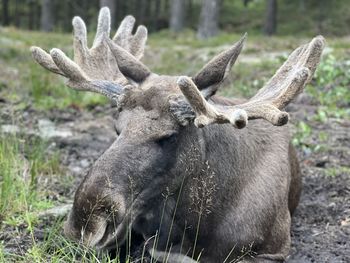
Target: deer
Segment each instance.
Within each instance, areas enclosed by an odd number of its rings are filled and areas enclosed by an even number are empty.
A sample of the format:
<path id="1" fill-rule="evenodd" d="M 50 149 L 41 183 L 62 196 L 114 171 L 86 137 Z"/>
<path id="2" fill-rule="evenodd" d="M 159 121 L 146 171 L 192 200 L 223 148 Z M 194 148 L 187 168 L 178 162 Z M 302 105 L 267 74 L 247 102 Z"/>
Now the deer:
<path id="1" fill-rule="evenodd" d="M 298 204 L 301 191 L 301 174 L 295 149 L 292 144 L 288 125 L 289 115 L 284 109 L 304 88 L 311 79 L 319 63 L 325 43 L 323 36 L 314 37 L 310 42 L 295 49 L 267 83 L 249 100 L 234 100 L 215 95 L 226 78 L 242 49 L 246 38 L 246 34 L 228 49 L 220 53 L 211 60 L 193 77 L 158 75 L 141 62 L 148 35 L 146 27 L 140 25 L 132 35 L 135 19 L 128 15 L 121 23 L 114 37 L 110 38 L 110 11 L 105 7 L 100 10 L 95 38 L 92 47 L 88 48 L 85 22 L 79 17 L 73 18 L 74 62 L 59 49 L 55 48 L 48 53 L 39 47 L 31 47 L 32 55 L 36 62 L 46 69 L 67 79 L 67 86 L 76 90 L 99 93 L 111 100 L 115 107 L 114 124 L 117 138 L 104 153 L 95 161 L 76 191 L 72 208 L 64 225 L 64 234 L 69 238 L 100 251 L 111 251 L 127 243 L 135 248 L 132 252 L 135 259 L 145 263 L 137 251 L 143 250 L 151 262 L 254 262 L 259 263 L 286 262 L 291 245 L 291 217 Z"/>

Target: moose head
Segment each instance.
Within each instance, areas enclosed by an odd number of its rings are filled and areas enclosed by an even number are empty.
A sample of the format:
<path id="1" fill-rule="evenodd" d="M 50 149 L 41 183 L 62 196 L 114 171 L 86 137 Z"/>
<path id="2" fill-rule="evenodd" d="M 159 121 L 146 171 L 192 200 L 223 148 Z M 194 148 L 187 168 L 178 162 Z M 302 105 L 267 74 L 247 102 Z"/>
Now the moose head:
<path id="1" fill-rule="evenodd" d="M 243 47 L 246 34 L 230 48 L 216 56 L 191 78 L 186 76 L 166 76 L 153 73 L 139 60 L 143 55 L 148 32 L 144 26 L 139 26 L 136 33 L 132 35 L 135 19 L 129 15 L 123 20 L 114 37 L 110 40 L 110 14 L 108 8 L 102 8 L 99 15 L 97 31 L 92 48 L 88 49 L 85 23 L 78 17 L 73 18 L 74 36 L 74 62 L 60 50 L 55 48 L 48 53 L 38 47 L 31 48 L 34 59 L 43 67 L 66 78 L 68 86 L 76 90 L 98 92 L 116 103 L 115 125 L 117 136 L 113 143 L 94 164 L 76 191 L 73 207 L 64 228 L 66 235 L 89 246 L 99 248 L 112 248 L 126 241 L 130 228 L 141 235 L 145 242 L 153 238 L 158 243 L 151 252 L 161 258 L 171 250 L 173 262 L 183 262 L 179 258 L 189 252 L 195 257 L 202 253 L 203 262 L 222 262 L 230 253 L 234 246 L 243 247 L 251 244 L 258 257 L 282 261 L 288 253 L 289 245 L 290 213 L 296 206 L 300 190 L 298 165 L 289 142 L 288 130 L 285 125 L 290 117 L 282 109 L 300 93 L 311 78 L 319 62 L 324 44 L 323 37 L 316 37 L 311 42 L 296 49 L 268 82 L 249 100 L 239 105 L 214 95 L 234 64 Z"/>

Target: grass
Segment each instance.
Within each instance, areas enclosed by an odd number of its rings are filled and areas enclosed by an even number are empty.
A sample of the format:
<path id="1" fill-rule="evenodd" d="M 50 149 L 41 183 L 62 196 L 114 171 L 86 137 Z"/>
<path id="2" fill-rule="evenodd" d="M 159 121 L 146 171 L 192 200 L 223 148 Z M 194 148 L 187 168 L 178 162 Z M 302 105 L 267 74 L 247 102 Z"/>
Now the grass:
<path id="1" fill-rule="evenodd" d="M 315 81 L 314 85 L 308 85 L 307 91 L 320 105 L 315 119 L 324 123 L 329 117 L 340 119 L 350 119 L 350 109 L 347 104 L 350 100 L 350 91 L 349 87 L 350 83 L 350 60 L 340 61 L 332 55 L 328 55 L 323 60 L 319 67 L 315 77 Z"/>
<path id="2" fill-rule="evenodd" d="M 326 169 L 326 171 L 325 171 L 327 176 L 333 177 L 337 176 L 341 174 L 348 174 L 349 176 L 350 172 L 350 167 L 342 166 L 338 166 L 340 167 L 331 167 Z"/>
<path id="3" fill-rule="evenodd" d="M 61 183 L 65 180 L 64 171 L 60 164 L 60 153 L 50 151 L 49 142 L 36 138 L 29 138 L 21 134 L 14 136 L 0 134 L 0 223 L 0 229 L 11 228 L 16 235 L 21 236 L 25 235 L 31 238 L 30 247 L 25 249 L 21 255 L 14 255 L 4 249 L 5 241 L 0 241 L 0 262 L 48 262 L 67 262 L 75 258 L 91 262 L 118 262 L 105 255 L 101 257 L 96 252 L 68 241 L 61 235 L 62 219 L 46 224 L 44 240 L 39 242 L 34 238 L 36 229 L 46 222 L 37 216 L 40 211 L 56 205 L 59 201 L 51 199 L 50 186 L 43 184 L 43 178 Z M 53 47 L 60 47 L 71 56 L 71 34 L 47 34 L 17 30 L 12 28 L 0 28 L 0 97 L 11 104 L 14 111 L 20 112 L 28 108 L 43 112 L 72 107 L 85 110 L 107 102 L 99 95 L 77 92 L 65 87 L 63 79 L 46 71 L 34 63 L 29 54 L 29 46 L 38 45 L 47 50 Z M 155 72 L 161 74 L 181 74 L 193 75 L 213 56 L 241 37 L 241 35 L 221 33 L 218 37 L 205 41 L 196 40 L 194 31 L 188 30 L 177 36 L 167 31 L 159 32 L 150 36 L 149 43 L 144 62 Z M 230 97 L 250 97 L 268 80 L 290 52 L 300 44 L 307 41 L 306 37 L 299 38 L 288 36 L 267 38 L 259 35 L 250 35 L 245 48 L 220 94 Z M 327 41 L 332 50 L 323 59 L 312 83 L 305 90 L 319 106 L 316 114 L 312 117 L 313 121 L 326 122 L 331 118 L 336 120 L 349 119 L 350 83 L 350 60 L 345 59 L 349 53 L 349 38 L 338 38 Z M 296 133 L 292 142 L 299 147 L 311 147 L 309 141 L 313 127 L 305 122 L 298 122 L 296 126 Z M 347 167 L 327 169 L 327 175 L 333 176 L 349 171 Z M 326 143 L 330 135 L 321 131 L 318 135 L 319 141 Z M 84 260 L 79 255 L 86 255 Z M 6 120 L 0 120 L 0 125 Z"/>
<path id="4" fill-rule="evenodd" d="M 48 188 L 47 181 L 51 183 L 64 173 L 61 168 L 58 152 L 48 152 L 48 143 L 37 138 L 25 138 L 25 137 L 0 134 L 0 229 L 12 229 L 11 233 L 15 236 L 28 237 L 31 239 L 32 247 L 22 253 L 24 255 L 14 255 L 7 252 L 4 248 L 4 241 L 0 241 L 0 262 L 27 262 L 32 259 L 35 262 L 45 262 L 45 260 L 38 260 L 41 249 L 38 249 L 46 243 L 40 244 L 35 241 L 34 230 L 42 223 L 38 213 L 55 205 L 56 201 L 52 200 L 51 192 Z M 50 228 L 50 232 L 54 229 Z"/>
<path id="5" fill-rule="evenodd" d="M 34 237 L 34 232 L 31 230 L 32 240 L 31 247 L 26 250 L 22 255 L 9 253 L 5 252 L 3 244 L 0 242 L 0 262 L 72 262 L 113 263 L 111 262 L 118 263 L 119 259 L 112 259 L 109 255 L 105 254 L 101 255 L 97 252 L 80 244 L 75 243 L 68 240 L 62 235 L 61 231 L 63 222 L 62 219 L 58 219 L 49 226 L 46 226 L 44 236 L 44 242 L 37 242 Z"/>
<path id="6" fill-rule="evenodd" d="M 60 165 L 60 161 L 58 152 L 48 152 L 48 143 L 37 138 L 32 138 L 18 137 L 14 135 L 6 135 L 1 134 L 0 137 L 0 198 L 0 211 L 2 222 L 8 225 L 15 226 L 19 224 L 26 224 L 28 230 L 32 229 L 32 224 L 37 221 L 37 215 L 39 211 L 52 207 L 54 203 L 50 196 L 50 191 L 46 189 L 48 180 L 53 181 L 64 173 Z"/>
<path id="7" fill-rule="evenodd" d="M 318 106 L 315 114 L 308 119 L 317 123 L 321 123 L 325 124 L 331 120 L 337 122 L 350 120 L 350 88 L 350 60 L 342 59 L 336 57 L 331 53 L 324 56 L 315 74 L 314 79 L 311 84 L 306 87 L 305 91 L 313 100 Z M 318 138 L 319 144 L 314 144 L 311 140 L 311 136 L 313 132 L 312 127 L 303 121 L 297 122 L 297 130 L 292 141 L 295 146 L 301 147 L 304 149 L 314 151 L 323 151 L 327 148 L 325 144 L 330 135 L 322 131 L 318 132 Z"/>

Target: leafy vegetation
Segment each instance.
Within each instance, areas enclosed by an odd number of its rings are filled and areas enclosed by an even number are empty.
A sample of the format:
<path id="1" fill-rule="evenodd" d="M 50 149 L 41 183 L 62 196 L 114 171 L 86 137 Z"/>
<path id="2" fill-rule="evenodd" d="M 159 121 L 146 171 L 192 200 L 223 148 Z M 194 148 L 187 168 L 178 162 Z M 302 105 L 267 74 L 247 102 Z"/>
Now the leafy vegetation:
<path id="1" fill-rule="evenodd" d="M 0 136 L 0 157 L 1 161 L 0 165 L 1 177 L 0 187 L 1 193 L 0 212 L 5 222 L 12 223 L 10 222 L 26 221 L 31 218 L 30 213 L 38 210 L 45 209 L 52 206 L 52 201 L 46 198 L 44 189 L 38 189 L 38 180 L 56 174 L 60 172 L 59 159 L 56 153 L 52 154 L 48 157 L 45 153 L 46 144 L 36 139 L 21 139 L 11 136 Z M 24 213 L 24 218 L 17 217 Z M 31 224 L 27 222 L 29 228 Z"/>
<path id="2" fill-rule="evenodd" d="M 310 119 L 317 122 L 326 123 L 331 119 L 335 121 L 346 120 L 350 120 L 350 60 L 343 60 L 336 58 L 332 53 L 325 56 L 319 66 L 312 83 L 306 87 L 306 93 L 310 95 L 315 103 L 318 105 L 316 112 Z M 312 127 L 303 121 L 302 121 L 297 124 L 297 131 L 293 139 L 293 144 L 314 151 L 320 151 L 324 150 L 324 144 L 313 144 L 310 137 L 312 133 Z M 325 143 L 328 139 L 329 135 L 323 131 L 318 134 L 318 140 Z M 329 174 L 337 174 L 337 170 L 332 170 L 326 173 Z"/>
<path id="3" fill-rule="evenodd" d="M 315 115 L 316 120 L 324 122 L 327 118 L 331 117 L 340 119 L 343 118 L 350 118 L 350 109 L 349 105 L 350 97 L 350 60 L 340 60 L 340 61 L 330 54 L 324 58 L 317 71 L 315 78 L 315 85 L 308 85 L 307 91 L 320 105 L 316 117 Z"/>

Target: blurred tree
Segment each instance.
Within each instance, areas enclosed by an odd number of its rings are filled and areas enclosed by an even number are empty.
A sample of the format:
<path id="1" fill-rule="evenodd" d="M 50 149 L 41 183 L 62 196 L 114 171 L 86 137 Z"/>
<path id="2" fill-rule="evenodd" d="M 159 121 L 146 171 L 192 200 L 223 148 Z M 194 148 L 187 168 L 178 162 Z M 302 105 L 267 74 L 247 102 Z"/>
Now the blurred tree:
<path id="1" fill-rule="evenodd" d="M 159 26 L 159 25 L 158 21 L 160 17 L 161 5 L 162 0 L 155 0 L 154 2 L 153 11 L 153 15 L 151 16 L 152 20 L 152 24 L 151 22 L 152 28 L 154 30 L 158 30 Z"/>
<path id="2" fill-rule="evenodd" d="M 306 11 L 305 4 L 305 0 L 299 0 L 299 8 L 302 13 L 304 13 Z"/>
<path id="3" fill-rule="evenodd" d="M 33 30 L 34 26 L 34 1 L 32 0 L 28 0 L 28 8 L 29 10 L 27 14 L 28 18 L 28 28 L 31 30 Z"/>
<path id="4" fill-rule="evenodd" d="M 269 36 L 274 34 L 276 33 L 277 25 L 277 0 L 267 0 L 266 13 L 266 18 L 264 28 L 264 33 Z"/>
<path id="5" fill-rule="evenodd" d="M 247 7 L 249 3 L 250 2 L 253 0 L 243 0 L 243 3 L 245 7 Z"/>
<path id="6" fill-rule="evenodd" d="M 111 28 L 114 28 L 116 19 L 116 0 L 100 0 L 100 8 L 104 7 L 105 6 L 109 8 L 110 9 L 111 17 Z"/>
<path id="7" fill-rule="evenodd" d="M 175 32 L 179 32 L 183 29 L 184 25 L 185 13 L 185 1 L 183 0 L 172 0 L 171 3 L 170 22 L 170 29 Z"/>
<path id="8" fill-rule="evenodd" d="M 5 26 L 9 25 L 10 21 L 9 17 L 9 13 L 8 0 L 2 0 L 2 22 L 4 26 L 5 24 Z"/>
<path id="9" fill-rule="evenodd" d="M 14 16 L 15 26 L 18 27 L 20 27 L 20 23 L 21 19 L 20 12 L 19 10 L 21 6 L 19 2 L 19 0 L 15 0 L 14 3 L 15 1 Z"/>
<path id="10" fill-rule="evenodd" d="M 42 0 L 41 13 L 41 30 L 44 31 L 49 32 L 47 31 L 52 31 L 54 25 L 53 10 L 53 0 Z"/>
<path id="11" fill-rule="evenodd" d="M 135 6 L 135 8 L 132 13 L 136 14 L 136 20 L 137 18 L 138 23 L 144 24 L 146 19 L 146 15 L 147 9 L 149 5 L 148 1 L 146 0 L 139 0 L 137 1 L 136 2 L 134 8 Z"/>
<path id="12" fill-rule="evenodd" d="M 314 14 L 314 19 L 316 23 L 317 33 L 318 34 L 323 34 L 326 24 L 330 22 L 329 20 L 327 21 L 330 17 L 330 15 L 329 15 L 334 9 L 336 5 L 330 1 L 326 0 L 319 0 L 315 2 L 314 1 L 310 2 L 313 3 L 316 8 L 315 9 L 317 10 L 315 16 Z M 332 17 L 331 20 L 334 20 Z"/>
<path id="13" fill-rule="evenodd" d="M 197 37 L 200 39 L 204 39 L 212 37 L 218 34 L 218 24 L 219 12 L 221 4 L 221 0 L 203 0 L 201 10 L 199 24 L 197 32 Z"/>
<path id="14" fill-rule="evenodd" d="M 41 29 L 46 31 L 55 30 L 68 32 L 72 30 L 71 20 L 75 15 L 80 16 L 86 21 L 89 30 L 95 27 L 100 6 L 109 6 L 112 16 L 112 28 L 116 29 L 117 24 L 128 14 L 134 15 L 138 24 L 144 24 L 151 33 L 168 28 L 176 32 L 181 30 L 185 26 L 192 29 L 197 29 L 197 36 L 202 39 L 215 35 L 218 31 L 218 25 L 222 25 L 222 30 L 239 32 L 246 31 L 261 32 L 268 35 L 275 34 L 278 27 L 282 35 L 299 33 L 307 34 L 344 35 L 350 35 L 349 18 L 350 7 L 349 0 L 339 0 L 335 1 L 323 0 L 227 0 L 104 0 L 93 1 L 83 0 L 0 0 L 0 23 L 5 26 L 12 25 L 19 28 L 36 30 Z M 263 26 L 261 21 L 263 16 Z"/>

